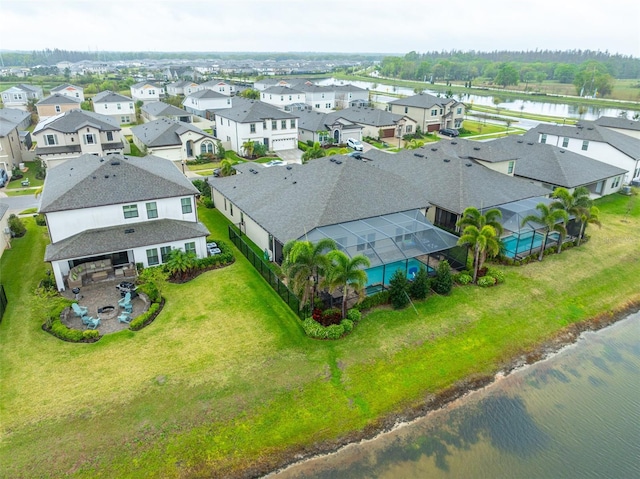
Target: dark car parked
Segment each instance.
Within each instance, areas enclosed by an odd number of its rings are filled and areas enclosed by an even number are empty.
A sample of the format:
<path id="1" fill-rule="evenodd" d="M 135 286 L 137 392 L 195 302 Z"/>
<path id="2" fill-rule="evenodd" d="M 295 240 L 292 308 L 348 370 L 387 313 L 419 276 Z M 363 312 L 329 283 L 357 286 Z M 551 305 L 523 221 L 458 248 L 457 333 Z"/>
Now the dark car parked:
<path id="1" fill-rule="evenodd" d="M 0 169 L 0 187 L 4 187 L 9 181 L 9 179 L 7 173 L 4 169 Z"/>
<path id="2" fill-rule="evenodd" d="M 450 128 L 446 128 L 439 130 L 439 133 L 443 135 L 451 137 L 455 137 L 459 136 L 459 134 L 458 130 Z"/>

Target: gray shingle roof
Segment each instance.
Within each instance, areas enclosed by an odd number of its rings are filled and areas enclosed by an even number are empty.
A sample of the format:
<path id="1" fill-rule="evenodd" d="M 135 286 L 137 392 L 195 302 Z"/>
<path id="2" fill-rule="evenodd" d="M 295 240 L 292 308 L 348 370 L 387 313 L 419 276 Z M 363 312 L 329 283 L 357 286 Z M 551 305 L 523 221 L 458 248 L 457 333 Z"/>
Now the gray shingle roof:
<path id="1" fill-rule="evenodd" d="M 600 126 L 611 128 L 626 129 L 636 131 L 640 131 L 640 121 L 634 120 L 630 120 L 626 118 L 613 117 L 603 116 L 594 121 L 594 123 Z"/>
<path id="2" fill-rule="evenodd" d="M 1 220 L 9 209 L 9 205 L 5 203 L 1 203 L 0 201 L 0 220 Z"/>
<path id="3" fill-rule="evenodd" d="M 40 211 L 44 213 L 118 204 L 197 194 L 197 190 L 171 161 L 154 156 L 138 157 L 129 157 L 121 155 L 110 155 L 103 158 L 93 155 L 86 154 L 77 158 L 68 160 L 62 164 L 50 169 L 47 174 L 42 195 Z"/>
<path id="4" fill-rule="evenodd" d="M 143 81 L 137 83 L 133 85 L 131 85 L 131 88 L 135 88 L 138 89 L 143 87 L 146 85 L 152 86 L 157 88 L 162 89 L 162 86 L 157 83 L 150 81 Z"/>
<path id="5" fill-rule="evenodd" d="M 487 168 L 473 160 L 446 153 L 440 146 L 440 143 L 413 150 L 404 150 L 395 155 L 373 150 L 366 153 L 365 157 L 374 160 L 370 163 L 381 169 L 401 176 L 407 183 L 423 189 L 429 202 L 453 213 L 460 214 L 468 207 L 488 208 L 526 198 L 546 195 L 550 192 L 543 187 L 534 185 L 531 181 L 513 177 Z M 419 158 L 416 154 L 424 156 Z"/>
<path id="6" fill-rule="evenodd" d="M 231 108 L 214 110 L 216 115 L 240 123 L 248 123 L 259 122 L 270 119 L 296 119 L 298 116 L 281 110 L 269 104 L 256 100 L 251 100 L 238 97 L 234 97 Z"/>
<path id="7" fill-rule="evenodd" d="M 396 114 L 384 110 L 373 108 L 352 107 L 326 114 L 332 120 L 337 117 L 342 117 L 355 123 L 379 127 L 395 125 L 399 121 L 405 117 L 404 115 Z"/>
<path id="8" fill-rule="evenodd" d="M 0 119 L 13 123 L 17 125 L 21 123 L 28 117 L 30 117 L 30 113 L 25 111 L 11 108 L 2 108 L 0 111 Z"/>
<path id="9" fill-rule="evenodd" d="M 466 158 L 484 161 L 490 163 L 495 163 L 514 160 L 518 158 L 517 153 L 512 149 L 511 144 L 498 141 L 481 142 L 457 138 L 455 140 L 438 142 L 437 147 L 444 153 L 462 158 Z"/>
<path id="10" fill-rule="evenodd" d="M 200 223 L 167 219 L 160 219 L 151 221 L 134 223 L 90 230 L 82 232 L 58 242 L 47 246 L 45 252 L 45 261 L 53 261 L 111 253 L 151 245 L 192 239 L 210 235 L 208 229 Z"/>
<path id="11" fill-rule="evenodd" d="M 288 95 L 301 94 L 302 91 L 286 86 L 281 86 L 275 85 L 265 89 L 262 93 L 273 94 L 278 94 L 276 95 L 284 94 Z"/>
<path id="12" fill-rule="evenodd" d="M 389 104 L 421 108 L 429 108 L 435 105 L 440 106 L 446 105 L 452 102 L 457 103 L 456 99 L 450 98 L 441 98 L 425 93 L 420 93 L 416 95 L 391 101 Z"/>
<path id="13" fill-rule="evenodd" d="M 158 101 L 149 103 L 141 107 L 141 110 L 146 112 L 153 116 L 159 117 L 162 116 L 187 116 L 191 115 L 185 110 L 179 108 L 175 106 L 167 104 L 163 102 Z"/>
<path id="14" fill-rule="evenodd" d="M 173 146 L 182 144 L 181 135 L 188 131 L 194 132 L 202 137 L 215 139 L 215 137 L 188 123 L 177 121 L 167 118 L 160 118 L 160 119 L 140 125 L 135 126 L 131 128 L 131 132 L 144 144 L 149 147 Z"/>
<path id="15" fill-rule="evenodd" d="M 17 128 L 17 123 L 16 123 L 0 118 L 0 137 L 4 137 L 8 135 L 11 131 Z"/>
<path id="16" fill-rule="evenodd" d="M 51 89 L 50 91 L 52 94 L 58 92 L 62 91 L 68 88 L 72 88 L 78 90 L 83 91 L 83 88 L 78 86 L 67 83 L 58 86 Z"/>
<path id="17" fill-rule="evenodd" d="M 512 136 L 492 141 L 488 143 L 499 142 L 512 151 L 518 158 L 515 168 L 514 175 L 568 188 L 573 188 L 590 184 L 616 176 L 626 174 L 625 170 L 549 144 L 526 142 L 521 138 Z"/>
<path id="18" fill-rule="evenodd" d="M 203 89 L 205 90 L 200 90 L 196 92 L 194 92 L 187 96 L 187 97 L 191 97 L 200 99 L 205 98 L 229 98 L 229 96 L 225 95 L 224 94 L 207 89 Z"/>
<path id="19" fill-rule="evenodd" d="M 72 104 L 76 105 L 79 109 L 81 103 L 80 99 L 70 97 L 57 93 L 52 95 L 39 101 L 36 105 L 41 105 Z"/>
<path id="20" fill-rule="evenodd" d="M 133 102 L 133 99 L 108 90 L 105 91 L 101 92 L 92 97 L 92 101 L 95 105 L 95 103 L 116 103 Z"/>
<path id="21" fill-rule="evenodd" d="M 178 88 L 184 88 L 185 86 L 189 86 L 194 85 L 198 86 L 198 84 L 192 81 L 186 80 L 182 80 L 184 81 L 179 81 L 172 83 L 168 84 L 167 87 Z"/>
<path id="22" fill-rule="evenodd" d="M 254 167 L 259 174 L 253 174 L 247 171 L 252 165 L 239 165 L 238 169 L 244 173 L 212 181 L 212 188 L 220 192 L 250 217 L 282 242 L 297 238 L 317 227 L 335 224 L 397 212 L 427 207 L 428 201 L 423 188 L 411 184 L 392 172 L 383 172 L 371 165 L 347 156 L 338 155 L 314 160 L 305 165 L 294 164 L 287 167 L 267 168 Z"/>
<path id="23" fill-rule="evenodd" d="M 527 132 L 524 136 L 537 142 L 538 140 L 538 135 L 544 133 L 558 136 L 598 142 L 607 143 L 632 158 L 636 160 L 640 159 L 640 139 L 635 138 L 606 128 L 589 121 L 582 121 L 573 126 L 545 124 L 540 124 Z"/>
<path id="24" fill-rule="evenodd" d="M 78 109 L 74 109 L 49 118 L 38 123 L 33 133 L 38 133 L 46 129 L 50 129 L 64 133 L 74 133 L 84 126 L 91 126 L 101 131 L 120 131 L 121 129 L 117 121 L 108 116 Z"/>

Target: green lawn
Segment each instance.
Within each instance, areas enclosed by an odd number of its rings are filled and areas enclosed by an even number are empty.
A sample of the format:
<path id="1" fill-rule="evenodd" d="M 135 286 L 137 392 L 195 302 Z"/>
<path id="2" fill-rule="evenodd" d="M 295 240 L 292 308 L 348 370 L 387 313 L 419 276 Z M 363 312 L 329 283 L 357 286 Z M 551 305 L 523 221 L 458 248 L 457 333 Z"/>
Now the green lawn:
<path id="1" fill-rule="evenodd" d="M 593 239 L 582 246 L 522 267 L 505 268 L 507 283 L 496 288 L 457 287 L 450 297 L 431 297 L 404 311 L 381 309 L 366 316 L 351 335 L 339 341 L 313 341 L 304 336 L 298 320 L 239 253 L 233 266 L 205 273 L 187 284 L 166 286 L 166 307 L 153 324 L 138 333 L 125 331 L 104 337 L 96 344 L 69 344 L 42 332 L 38 304 L 31 294 L 45 267 L 41 260 L 47 239 L 46 231 L 27 218 L 28 234 L 12 241 L 13 248 L 4 252 L 0 271 L 21 271 L 20 275 L 2 275 L 10 305 L 0 325 L 0 460 L 3 477 L 222 477 L 259 463 L 275 465 L 285 453 L 376 424 L 381 416 L 423 403 L 426 396 L 471 375 L 493 374 L 502 363 L 549 337 L 568 324 L 640 300 L 640 292 L 632 278 L 640 277 L 640 201 L 617 195 L 599 202 L 603 227 L 590 230 Z M 215 238 L 226 239 L 227 223 L 218 211 L 202 209 L 198 213 Z"/>
<path id="2" fill-rule="evenodd" d="M 25 162 L 25 167 L 29 169 L 25 172 L 22 172 L 24 178 L 17 179 L 10 181 L 6 187 L 8 189 L 23 189 L 21 182 L 27 179 L 30 181 L 30 187 L 34 189 L 43 185 L 44 181 L 36 178 L 35 175 L 36 170 L 35 166 L 35 162 Z M 32 191 L 27 194 L 32 194 Z"/>

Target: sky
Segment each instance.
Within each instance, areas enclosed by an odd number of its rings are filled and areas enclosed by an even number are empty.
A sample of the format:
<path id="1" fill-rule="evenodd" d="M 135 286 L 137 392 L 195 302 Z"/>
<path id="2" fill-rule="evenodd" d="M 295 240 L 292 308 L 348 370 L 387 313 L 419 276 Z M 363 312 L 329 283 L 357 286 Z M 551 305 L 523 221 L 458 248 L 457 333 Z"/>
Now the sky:
<path id="1" fill-rule="evenodd" d="M 553 50 L 591 49 L 640 57 L 640 0 L 481 0 L 400 1 L 396 0 L 172 0 L 0 0 L 0 49 L 29 51 L 50 48 L 85 51 L 300 52 L 393 53 L 461 50 L 465 51 L 522 50 L 548 49 Z"/>

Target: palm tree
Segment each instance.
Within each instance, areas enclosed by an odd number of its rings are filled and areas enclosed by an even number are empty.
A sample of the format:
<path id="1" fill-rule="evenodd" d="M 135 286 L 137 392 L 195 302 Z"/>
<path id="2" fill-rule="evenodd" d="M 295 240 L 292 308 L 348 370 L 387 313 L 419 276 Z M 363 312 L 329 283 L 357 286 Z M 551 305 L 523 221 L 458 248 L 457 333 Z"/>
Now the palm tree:
<path id="1" fill-rule="evenodd" d="M 197 260 L 197 257 L 195 253 L 191 251 L 187 252 L 181 249 L 172 249 L 165 266 L 171 276 L 180 276 L 180 279 L 184 279 L 189 272 L 194 268 Z"/>
<path id="2" fill-rule="evenodd" d="M 235 171 L 232 164 L 231 160 L 227 159 L 225 159 L 221 161 L 220 166 L 220 175 L 224 177 L 229 176 L 231 176 L 234 172 Z"/>
<path id="3" fill-rule="evenodd" d="M 582 186 L 577 188 L 571 194 L 566 188 L 560 187 L 555 189 L 552 196 L 556 201 L 552 202 L 550 206 L 553 209 L 563 209 L 570 215 L 579 216 L 581 208 L 589 208 L 592 204 L 589 190 L 585 187 Z"/>
<path id="4" fill-rule="evenodd" d="M 580 232 L 578 237 L 577 246 L 579 246 L 584 233 L 585 228 L 588 223 L 596 224 L 597 226 L 601 227 L 601 223 L 599 219 L 599 210 L 596 206 L 592 206 L 588 208 L 583 208 L 580 212 L 580 216 L 577 218 L 580 218 Z"/>
<path id="5" fill-rule="evenodd" d="M 251 158 L 253 156 L 254 146 L 254 141 L 252 140 L 247 140 L 242 144 L 242 148 L 247 158 Z"/>
<path id="6" fill-rule="evenodd" d="M 305 163 L 309 160 L 319 158 L 326 156 L 326 152 L 321 146 L 319 142 L 315 142 L 311 148 L 304 152 L 301 158 L 303 163 Z"/>
<path id="7" fill-rule="evenodd" d="M 342 316 L 346 318 L 346 311 L 347 299 L 350 289 L 356 292 L 362 299 L 367 280 L 367 275 L 364 269 L 370 267 L 370 260 L 365 256 L 359 254 L 350 259 L 344 252 L 338 250 L 328 252 L 327 256 L 331 262 L 328 272 L 327 281 L 330 291 L 333 292 L 338 288 L 342 288 Z"/>
<path id="8" fill-rule="evenodd" d="M 290 286 L 295 294 L 300 297 L 302 305 L 308 300 L 311 299 L 311 307 L 313 311 L 315 299 L 317 293 L 316 289 L 321 276 L 325 274 L 330 262 L 325 252 L 334 250 L 336 247 L 335 241 L 329 238 L 325 238 L 315 243 L 308 241 L 301 241 L 293 240 L 286 243 L 283 249 L 284 260 L 282 264 L 282 270 L 287 278 Z"/>
<path id="9" fill-rule="evenodd" d="M 522 226 L 531 221 L 539 224 L 543 226 L 544 238 L 539 255 L 538 260 L 542 261 L 547 242 L 548 236 L 552 230 L 559 233 L 561 237 L 558 249 L 559 254 L 561 250 L 561 242 L 566 234 L 566 224 L 568 220 L 568 213 L 562 209 L 553 209 L 544 203 L 540 203 L 535 207 L 539 211 L 539 215 L 533 214 L 527 215 L 522 221 Z"/>
<path id="10" fill-rule="evenodd" d="M 492 226 L 499 238 L 503 232 L 503 227 L 499 220 L 502 218 L 502 214 L 500 210 L 496 208 L 492 208 L 488 210 L 483 214 L 476 207 L 468 207 L 463 211 L 463 215 L 457 223 L 456 226 L 460 227 L 473 226 L 480 230 L 486 225 Z"/>
<path id="11" fill-rule="evenodd" d="M 473 225 L 468 225 L 464 230 L 462 235 L 458 241 L 457 245 L 468 245 L 472 247 L 474 251 L 474 262 L 473 283 L 477 281 L 478 272 L 482 267 L 486 256 L 494 256 L 498 254 L 500 250 L 500 243 L 494 227 L 490 225 L 485 225 L 480 229 Z"/>
<path id="12" fill-rule="evenodd" d="M 414 138 L 409 141 L 406 146 L 407 149 L 417 149 L 423 146 L 424 146 L 425 142 L 423 140 L 419 140 Z"/>

